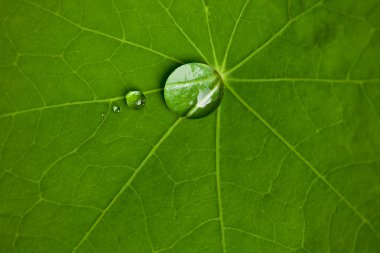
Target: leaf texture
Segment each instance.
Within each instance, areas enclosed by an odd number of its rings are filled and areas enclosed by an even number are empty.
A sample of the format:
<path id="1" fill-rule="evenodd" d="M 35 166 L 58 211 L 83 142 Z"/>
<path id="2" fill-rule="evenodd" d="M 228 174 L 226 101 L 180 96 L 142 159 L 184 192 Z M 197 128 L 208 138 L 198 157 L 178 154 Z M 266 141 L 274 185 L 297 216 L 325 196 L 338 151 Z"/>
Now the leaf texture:
<path id="1" fill-rule="evenodd" d="M 152 252 L 159 253 L 222 252 L 380 252 L 380 64 L 380 5 L 378 0 L 357 1 L 353 0 L 182 0 L 24 0 L 0 0 L 0 252 Z M 222 104 L 214 114 L 199 120 L 180 119 L 167 109 L 163 99 L 162 89 L 169 72 L 186 62 L 203 62 L 215 67 L 222 75 L 226 88 Z M 143 90 L 148 99 L 145 108 L 139 111 L 128 110 L 124 101 L 125 92 L 133 89 Z M 112 112 L 113 104 L 121 107 L 121 113 Z"/>

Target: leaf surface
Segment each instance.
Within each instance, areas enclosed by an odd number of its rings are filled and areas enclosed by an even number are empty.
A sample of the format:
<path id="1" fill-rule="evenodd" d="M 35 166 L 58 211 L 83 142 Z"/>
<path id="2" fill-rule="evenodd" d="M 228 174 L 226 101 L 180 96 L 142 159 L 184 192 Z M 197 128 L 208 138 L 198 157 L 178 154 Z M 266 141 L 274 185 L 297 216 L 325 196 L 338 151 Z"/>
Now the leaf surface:
<path id="1" fill-rule="evenodd" d="M 332 0 L 318 1 L 284 0 L 127 0 L 100 1 L 0 0 L 0 252 L 208 252 L 380 252 L 380 90 L 380 5 L 378 1 Z M 162 88 L 169 73 L 186 62 L 203 62 L 215 67 L 222 75 L 226 88 L 222 104 L 216 112 L 200 120 L 182 119 L 170 112 L 164 103 Z M 127 109 L 123 97 L 127 91 L 134 89 L 144 90 L 148 101 L 144 109 L 137 111 Z M 111 112 L 114 105 L 121 106 L 121 113 Z"/>

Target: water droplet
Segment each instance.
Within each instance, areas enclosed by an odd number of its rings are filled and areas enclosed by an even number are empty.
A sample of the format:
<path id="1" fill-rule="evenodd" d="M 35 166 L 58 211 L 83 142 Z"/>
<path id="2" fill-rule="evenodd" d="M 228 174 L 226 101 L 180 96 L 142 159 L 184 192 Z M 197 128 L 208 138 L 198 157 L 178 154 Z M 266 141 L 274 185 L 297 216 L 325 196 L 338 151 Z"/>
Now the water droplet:
<path id="1" fill-rule="evenodd" d="M 146 102 L 146 98 L 144 94 L 140 91 L 131 91 L 126 94 L 126 101 L 127 105 L 129 108 L 137 110 L 142 108 L 144 107 Z"/>
<path id="2" fill-rule="evenodd" d="M 120 111 L 120 107 L 116 105 L 113 105 L 112 108 L 113 112 L 115 112 L 119 113 Z"/>
<path id="3" fill-rule="evenodd" d="M 183 117 L 192 118 L 199 118 L 204 117 L 210 114 L 220 105 L 223 97 L 223 89 L 224 87 L 222 79 L 218 72 L 210 66 L 199 63 L 189 63 L 181 66 L 174 70 L 167 79 L 164 90 L 165 101 L 170 110 Z"/>
<path id="4" fill-rule="evenodd" d="M 106 115 L 103 113 L 101 113 L 101 116 L 104 117 Z"/>

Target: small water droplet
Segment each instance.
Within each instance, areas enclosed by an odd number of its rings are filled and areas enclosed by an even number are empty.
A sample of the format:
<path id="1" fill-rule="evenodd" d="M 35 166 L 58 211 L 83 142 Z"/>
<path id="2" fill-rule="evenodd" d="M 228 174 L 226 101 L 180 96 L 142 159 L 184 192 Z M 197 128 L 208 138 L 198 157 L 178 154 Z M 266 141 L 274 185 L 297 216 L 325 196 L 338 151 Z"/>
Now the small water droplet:
<path id="1" fill-rule="evenodd" d="M 142 108 L 144 107 L 146 102 L 146 98 L 144 94 L 140 91 L 131 91 L 126 94 L 126 101 L 127 105 L 129 108 L 137 110 Z"/>
<path id="2" fill-rule="evenodd" d="M 200 118 L 208 115 L 218 108 L 223 98 L 223 81 L 220 75 L 215 69 L 208 65 L 200 63 L 189 63 L 181 66 L 174 70 L 167 79 L 164 90 L 165 101 L 169 109 L 182 117 L 193 118 Z"/>
<path id="3" fill-rule="evenodd" d="M 113 112 L 115 112 L 119 113 L 120 111 L 120 107 L 116 105 L 113 105 L 112 108 Z"/>
<path id="4" fill-rule="evenodd" d="M 106 115 L 103 113 L 101 113 L 101 116 L 104 117 Z"/>

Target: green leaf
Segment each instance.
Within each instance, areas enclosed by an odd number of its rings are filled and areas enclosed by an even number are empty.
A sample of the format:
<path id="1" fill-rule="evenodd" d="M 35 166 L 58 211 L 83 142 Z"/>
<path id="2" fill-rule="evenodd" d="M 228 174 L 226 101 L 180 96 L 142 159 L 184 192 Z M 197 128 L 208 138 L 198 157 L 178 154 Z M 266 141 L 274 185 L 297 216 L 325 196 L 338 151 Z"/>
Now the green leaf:
<path id="1" fill-rule="evenodd" d="M 160 252 L 165 253 L 186 252 L 380 252 L 380 5 L 378 0 L 233 0 L 82 0 L 0 0 L 0 252 Z M 189 62 L 202 62 L 212 66 L 221 74 L 226 87 L 223 101 L 217 112 L 198 120 L 180 119 L 165 106 L 162 88 L 169 74 L 180 65 Z M 130 110 L 125 104 L 125 93 L 130 90 L 142 90 L 146 96 L 146 106 L 140 110 Z M 118 114 L 112 111 L 114 104 L 122 108 Z"/>

